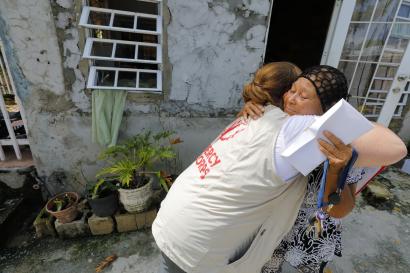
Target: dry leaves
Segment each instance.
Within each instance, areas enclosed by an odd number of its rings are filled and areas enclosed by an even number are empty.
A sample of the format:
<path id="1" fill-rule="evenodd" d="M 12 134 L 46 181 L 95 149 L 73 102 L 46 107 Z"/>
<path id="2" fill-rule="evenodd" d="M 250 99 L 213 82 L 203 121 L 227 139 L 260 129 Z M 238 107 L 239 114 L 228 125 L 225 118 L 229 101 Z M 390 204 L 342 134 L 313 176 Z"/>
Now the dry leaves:
<path id="1" fill-rule="evenodd" d="M 116 255 L 112 255 L 105 258 L 105 259 L 98 264 L 95 270 L 96 273 L 102 272 L 102 271 L 118 258 Z"/>
<path id="2" fill-rule="evenodd" d="M 160 171 L 160 174 L 161 176 L 165 181 L 168 187 L 171 187 L 173 182 L 173 180 L 171 176 L 171 175 L 164 171 Z"/>
<path id="3" fill-rule="evenodd" d="M 170 140 L 170 144 L 173 145 L 175 145 L 183 142 L 180 137 L 177 137 L 177 138 Z"/>

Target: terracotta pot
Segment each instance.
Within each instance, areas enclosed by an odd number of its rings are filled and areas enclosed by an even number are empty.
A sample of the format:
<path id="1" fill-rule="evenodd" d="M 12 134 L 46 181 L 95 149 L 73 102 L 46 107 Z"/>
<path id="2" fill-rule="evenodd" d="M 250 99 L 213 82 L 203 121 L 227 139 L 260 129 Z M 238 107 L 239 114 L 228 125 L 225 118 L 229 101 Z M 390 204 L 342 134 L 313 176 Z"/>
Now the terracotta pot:
<path id="1" fill-rule="evenodd" d="M 140 188 L 134 189 L 119 189 L 120 197 L 120 201 L 128 212 L 142 212 L 148 209 L 151 204 L 153 193 L 152 186 L 153 180 L 151 177 L 150 180 L 147 184 Z"/>
<path id="2" fill-rule="evenodd" d="M 72 221 L 77 217 L 78 213 L 77 205 L 80 197 L 79 196 L 76 192 L 64 192 L 66 193 L 62 193 L 55 196 L 47 202 L 46 207 L 46 211 L 58 219 L 60 223 L 68 223 Z M 68 207 L 59 211 L 55 211 L 53 210 L 54 204 L 54 200 L 58 198 L 62 199 L 65 195 L 69 196 L 71 200 L 74 200 L 72 204 Z"/>

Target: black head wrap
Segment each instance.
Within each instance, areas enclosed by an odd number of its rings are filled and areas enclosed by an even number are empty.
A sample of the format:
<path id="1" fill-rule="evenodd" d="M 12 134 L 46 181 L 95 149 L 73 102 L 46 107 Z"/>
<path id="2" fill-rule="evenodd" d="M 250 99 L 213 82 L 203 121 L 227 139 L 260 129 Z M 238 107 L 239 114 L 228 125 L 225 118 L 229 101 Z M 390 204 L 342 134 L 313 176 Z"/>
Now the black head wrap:
<path id="1" fill-rule="evenodd" d="M 328 110 L 331 106 L 337 102 L 342 98 L 347 99 L 348 95 L 348 86 L 346 78 L 342 72 L 335 68 L 330 66 L 324 65 L 318 65 L 305 69 L 299 77 L 305 78 L 311 82 L 314 86 L 321 103 L 324 112 Z"/>

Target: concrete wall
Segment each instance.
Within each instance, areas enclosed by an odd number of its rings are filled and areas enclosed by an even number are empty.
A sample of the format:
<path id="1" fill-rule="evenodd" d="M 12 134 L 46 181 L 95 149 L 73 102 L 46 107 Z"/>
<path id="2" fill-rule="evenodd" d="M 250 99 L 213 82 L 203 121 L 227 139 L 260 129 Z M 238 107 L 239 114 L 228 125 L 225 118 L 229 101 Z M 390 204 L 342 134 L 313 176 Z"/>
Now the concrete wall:
<path id="1" fill-rule="evenodd" d="M 174 129 L 185 142 L 180 146 L 180 158 L 182 166 L 187 166 L 195 157 L 233 117 L 240 107 L 242 86 L 262 62 L 270 2 L 266 0 L 207 0 L 169 0 L 165 3 L 165 51 L 164 96 L 129 94 L 119 139 L 132 135 L 143 129 Z M 39 174 L 47 181 L 48 188 L 53 192 L 65 190 L 80 190 L 85 186 L 80 174 L 81 169 L 91 179 L 100 165 L 95 159 L 101 148 L 91 142 L 91 115 L 90 90 L 85 90 L 85 83 L 88 71 L 88 63 L 81 59 L 85 31 L 77 26 L 81 10 L 82 0 L 1 0 L 0 5 L 0 37 L 5 45 L 6 55 L 10 64 L 18 93 L 26 110 L 31 148 Z"/>

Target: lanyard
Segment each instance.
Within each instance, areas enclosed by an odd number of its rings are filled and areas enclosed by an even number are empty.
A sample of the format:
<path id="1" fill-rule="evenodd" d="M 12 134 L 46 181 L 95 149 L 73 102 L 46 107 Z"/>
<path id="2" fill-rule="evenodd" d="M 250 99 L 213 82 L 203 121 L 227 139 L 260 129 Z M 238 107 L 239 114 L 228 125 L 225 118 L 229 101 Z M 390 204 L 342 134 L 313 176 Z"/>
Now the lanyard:
<path id="1" fill-rule="evenodd" d="M 340 202 L 340 195 L 344 188 L 348 174 L 358 157 L 358 152 L 354 148 L 352 151 L 352 155 L 348 163 L 339 175 L 338 179 L 337 188 L 336 192 L 329 194 L 329 202 L 325 203 L 323 200 L 325 190 L 326 180 L 328 170 L 329 166 L 329 160 L 326 160 L 323 167 L 323 174 L 322 174 L 320 187 L 317 199 L 317 205 L 318 209 L 319 209 L 330 204 L 335 205 Z"/>

